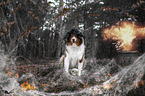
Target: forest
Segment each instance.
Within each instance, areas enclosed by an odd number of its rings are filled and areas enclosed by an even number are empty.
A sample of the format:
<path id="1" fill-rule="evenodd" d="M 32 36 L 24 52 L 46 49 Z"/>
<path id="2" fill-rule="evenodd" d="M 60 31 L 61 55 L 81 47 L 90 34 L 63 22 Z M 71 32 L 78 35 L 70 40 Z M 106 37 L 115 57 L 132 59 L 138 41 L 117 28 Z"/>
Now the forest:
<path id="1" fill-rule="evenodd" d="M 143 0 L 70 0 L 0 0 L 0 70 L 0 96 L 33 96 L 74 95 L 78 96 L 82 95 L 95 96 L 101 95 L 126 96 L 136 96 L 136 94 L 142 96 L 145 92 L 145 63 L 145 1 Z M 86 62 L 85 73 L 82 77 L 72 76 L 64 76 L 62 65 L 59 61 L 60 57 L 64 54 L 65 46 L 64 35 L 72 29 L 78 29 L 85 37 L 85 47 L 86 45 L 85 54 Z M 127 33 L 126 31 L 123 33 L 124 30 L 134 33 Z M 125 37 L 124 34 L 129 36 L 131 37 Z M 128 45 L 132 46 L 127 49 Z M 123 35 L 124 37 L 118 37 Z M 122 57 L 127 55 L 127 57 Z M 130 31 L 128 31 L 130 27 Z"/>

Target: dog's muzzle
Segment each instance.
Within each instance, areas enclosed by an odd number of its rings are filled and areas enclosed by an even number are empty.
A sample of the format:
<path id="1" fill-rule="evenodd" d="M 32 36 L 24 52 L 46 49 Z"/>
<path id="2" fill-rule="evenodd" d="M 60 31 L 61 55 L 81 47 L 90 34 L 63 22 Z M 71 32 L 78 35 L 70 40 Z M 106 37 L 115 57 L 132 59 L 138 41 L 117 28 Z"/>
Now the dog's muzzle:
<path id="1" fill-rule="evenodd" d="M 75 39 L 72 39 L 72 42 L 75 43 Z"/>
<path id="2" fill-rule="evenodd" d="M 76 37 L 72 37 L 71 41 L 74 43 L 76 42 Z"/>

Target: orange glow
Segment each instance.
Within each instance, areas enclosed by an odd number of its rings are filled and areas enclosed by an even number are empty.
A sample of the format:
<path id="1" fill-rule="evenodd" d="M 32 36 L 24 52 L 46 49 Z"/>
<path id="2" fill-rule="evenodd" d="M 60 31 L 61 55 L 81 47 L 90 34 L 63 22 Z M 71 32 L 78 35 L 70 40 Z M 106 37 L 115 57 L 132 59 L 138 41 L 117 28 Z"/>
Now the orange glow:
<path id="1" fill-rule="evenodd" d="M 48 84 L 42 84 L 43 88 L 44 87 Z"/>
<path id="2" fill-rule="evenodd" d="M 17 73 L 13 76 L 18 77 L 19 77 L 18 73 Z"/>
<path id="3" fill-rule="evenodd" d="M 104 88 L 108 89 L 108 90 L 113 87 L 114 84 L 107 84 L 109 85 L 105 85 Z"/>
<path id="4" fill-rule="evenodd" d="M 139 87 L 139 83 L 136 83 L 136 87 Z"/>
<path id="5" fill-rule="evenodd" d="M 125 21 L 127 22 L 123 21 L 125 22 L 120 22 L 115 25 L 111 26 L 111 28 L 107 28 L 103 30 L 103 36 L 104 40 L 112 40 L 117 41 L 116 48 L 119 50 L 127 51 L 131 51 L 135 50 L 135 47 L 133 43 L 134 43 L 133 41 L 136 37 L 137 39 L 144 38 L 145 38 L 145 27 L 140 27 L 135 24 L 135 22 L 129 22 Z"/>
<path id="6" fill-rule="evenodd" d="M 144 85 L 144 81 L 142 80 L 141 79 L 141 84 Z"/>
<path id="7" fill-rule="evenodd" d="M 8 71 L 7 75 L 12 76 L 12 72 Z"/>
<path id="8" fill-rule="evenodd" d="M 133 86 L 139 87 L 139 83 L 133 83 Z"/>
<path id="9" fill-rule="evenodd" d="M 24 90 L 25 91 L 29 89 L 31 90 L 35 90 L 36 88 L 29 84 L 28 82 L 29 81 L 25 82 L 22 84 L 21 85 L 21 86 Z"/>
<path id="10" fill-rule="evenodd" d="M 109 73 L 108 72 L 107 77 L 111 77 L 111 74 Z"/>
<path id="11" fill-rule="evenodd" d="M 87 87 L 89 85 L 87 84 L 86 84 L 82 87 Z"/>

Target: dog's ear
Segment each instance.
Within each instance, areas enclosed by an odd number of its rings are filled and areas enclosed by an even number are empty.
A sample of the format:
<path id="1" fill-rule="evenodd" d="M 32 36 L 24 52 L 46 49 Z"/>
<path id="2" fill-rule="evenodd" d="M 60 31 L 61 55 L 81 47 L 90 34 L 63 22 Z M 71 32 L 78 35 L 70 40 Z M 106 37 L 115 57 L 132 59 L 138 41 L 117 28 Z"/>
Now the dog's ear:
<path id="1" fill-rule="evenodd" d="M 64 38 L 62 39 L 66 41 L 69 36 L 70 33 L 68 31 L 67 33 L 64 37 Z"/>
<path id="2" fill-rule="evenodd" d="M 75 33 L 73 32 L 78 33 L 79 33 L 79 30 L 77 29 L 72 29 L 70 32 Z"/>
<path id="3" fill-rule="evenodd" d="M 85 39 L 85 37 L 81 32 L 79 33 L 81 38 Z"/>
<path id="4" fill-rule="evenodd" d="M 84 40 L 85 40 L 85 36 L 83 35 Z"/>

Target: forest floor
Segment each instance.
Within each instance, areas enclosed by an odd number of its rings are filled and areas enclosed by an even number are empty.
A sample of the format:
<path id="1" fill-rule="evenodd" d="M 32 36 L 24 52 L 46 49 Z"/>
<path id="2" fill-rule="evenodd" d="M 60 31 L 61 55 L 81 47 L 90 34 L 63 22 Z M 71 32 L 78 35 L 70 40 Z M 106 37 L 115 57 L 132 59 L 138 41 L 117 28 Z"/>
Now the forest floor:
<path id="1" fill-rule="evenodd" d="M 31 61 L 17 61 L 16 64 L 17 68 L 17 72 L 18 72 L 20 77 L 24 77 L 18 81 L 21 84 L 28 81 L 31 85 L 35 86 L 37 90 L 42 91 L 49 93 L 53 93 L 68 92 L 78 92 L 86 88 L 90 88 L 93 86 L 102 84 L 104 82 L 112 77 L 116 74 L 121 70 L 123 69 L 120 65 L 116 64 L 115 60 L 107 59 L 102 59 L 96 60 L 98 59 L 87 60 L 87 64 L 85 69 L 86 73 L 84 76 L 79 77 L 79 78 L 74 76 L 70 77 L 64 76 L 62 66 L 59 62 L 58 60 L 40 60 L 36 61 L 36 60 L 29 62 Z M 145 85 L 141 84 L 135 89 L 132 89 L 132 90 L 128 92 L 128 96 L 133 96 L 136 94 L 142 94 L 138 96 L 142 96 L 143 93 L 144 95 L 145 89 Z M 96 75 L 98 71 L 100 71 L 99 75 Z M 142 80 L 145 81 L 145 79 L 143 76 Z M 34 76 L 30 76 L 31 73 Z M 103 69 L 104 65 L 106 68 Z M 108 70 L 105 69 L 109 68 L 108 69 Z M 93 96 L 93 93 L 92 94 Z"/>
<path id="2" fill-rule="evenodd" d="M 143 76 L 145 59 L 145 54 L 141 55 L 138 60 L 134 63 L 130 65 L 125 67 L 121 67 L 121 66 L 117 64 L 115 59 L 91 59 L 87 60 L 87 62 L 83 75 L 79 77 L 66 74 L 63 71 L 62 65 L 60 64 L 58 60 L 40 60 L 36 61 L 36 60 L 32 61 L 26 60 L 17 60 L 15 63 L 13 68 L 1 73 L 0 80 L 2 80 L 7 83 L 4 83 L 0 81 L 3 85 L 0 88 L 0 94 L 7 96 L 11 94 L 15 94 L 17 96 L 16 94 L 23 94 L 23 96 L 26 96 L 26 94 L 30 96 L 36 95 L 37 96 L 43 96 L 39 94 L 45 94 L 44 96 L 65 95 L 71 96 L 73 95 L 77 96 L 84 95 L 90 96 L 95 95 L 116 95 L 120 96 L 128 94 L 127 96 L 134 96 L 138 94 L 137 96 L 143 96 L 143 95 L 145 91 L 145 76 Z M 14 71 L 14 74 L 12 74 L 12 71 Z M 16 83 L 18 85 L 13 85 Z M 7 90 L 8 91 L 3 91 L 3 90 Z M 8 66 L 12 66 L 14 65 L 10 65 Z M 23 91 L 20 89 L 24 89 Z"/>

